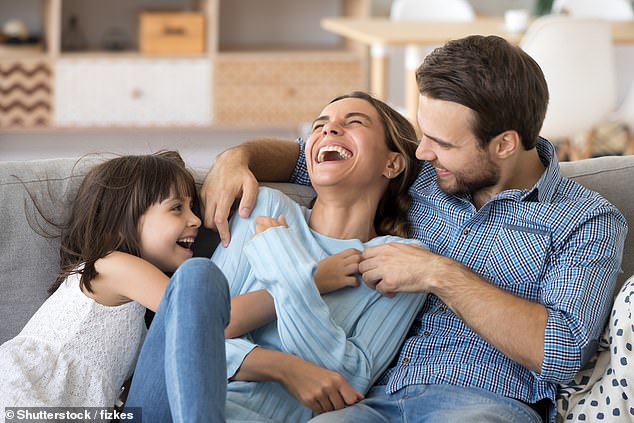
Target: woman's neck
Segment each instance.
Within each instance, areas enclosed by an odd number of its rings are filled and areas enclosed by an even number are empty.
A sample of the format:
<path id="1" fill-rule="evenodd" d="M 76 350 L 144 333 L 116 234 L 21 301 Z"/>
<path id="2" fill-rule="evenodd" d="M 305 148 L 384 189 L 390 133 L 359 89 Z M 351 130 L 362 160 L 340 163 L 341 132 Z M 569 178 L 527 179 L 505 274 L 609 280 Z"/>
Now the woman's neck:
<path id="1" fill-rule="evenodd" d="M 312 210 L 309 222 L 310 228 L 321 234 L 338 239 L 358 239 L 365 242 L 377 236 L 374 224 L 374 220 L 379 199 L 372 195 L 358 195 L 354 197 L 338 194 L 332 197 L 325 194 L 319 194 Z"/>

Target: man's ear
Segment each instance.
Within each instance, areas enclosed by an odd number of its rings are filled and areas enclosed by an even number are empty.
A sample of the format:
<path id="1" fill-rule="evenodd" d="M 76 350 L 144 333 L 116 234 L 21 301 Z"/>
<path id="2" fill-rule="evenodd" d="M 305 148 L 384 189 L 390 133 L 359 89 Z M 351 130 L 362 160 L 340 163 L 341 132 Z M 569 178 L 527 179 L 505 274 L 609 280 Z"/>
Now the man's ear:
<path id="1" fill-rule="evenodd" d="M 519 149 L 523 148 L 520 137 L 517 131 L 513 130 L 507 130 L 496 136 L 491 144 L 493 154 L 501 159 L 505 159 L 515 154 Z"/>
<path id="2" fill-rule="evenodd" d="M 399 174 L 405 170 L 405 161 L 401 153 L 395 152 L 390 152 L 384 169 L 383 174 L 386 178 L 391 179 L 396 178 Z"/>

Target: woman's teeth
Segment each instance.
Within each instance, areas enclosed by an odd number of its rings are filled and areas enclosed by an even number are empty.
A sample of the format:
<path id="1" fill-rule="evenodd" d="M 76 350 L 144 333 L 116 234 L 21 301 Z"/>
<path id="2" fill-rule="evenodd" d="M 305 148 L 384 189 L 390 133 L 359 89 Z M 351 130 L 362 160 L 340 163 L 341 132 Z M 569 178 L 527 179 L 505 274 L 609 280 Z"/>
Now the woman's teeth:
<path id="1" fill-rule="evenodd" d="M 331 161 L 346 160 L 352 157 L 352 153 L 346 149 L 340 146 L 334 145 L 329 145 L 321 148 L 319 151 L 317 158 L 317 162 L 321 163 L 325 161 Z M 333 152 L 335 154 L 329 154 Z"/>

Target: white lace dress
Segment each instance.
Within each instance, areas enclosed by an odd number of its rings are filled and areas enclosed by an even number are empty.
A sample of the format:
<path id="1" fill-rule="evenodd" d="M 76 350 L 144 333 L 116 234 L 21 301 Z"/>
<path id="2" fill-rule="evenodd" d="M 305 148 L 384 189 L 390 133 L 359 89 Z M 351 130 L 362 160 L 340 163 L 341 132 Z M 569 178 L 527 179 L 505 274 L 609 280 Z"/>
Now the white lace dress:
<path id="1" fill-rule="evenodd" d="M 145 335 L 144 314 L 146 308 L 135 302 L 113 307 L 103 306 L 80 292 L 78 275 L 71 275 L 41 307 L 29 321 L 19 335 L 0 346 L 0 408 L 16 406 L 112 407 L 123 383 L 132 373 Z"/>

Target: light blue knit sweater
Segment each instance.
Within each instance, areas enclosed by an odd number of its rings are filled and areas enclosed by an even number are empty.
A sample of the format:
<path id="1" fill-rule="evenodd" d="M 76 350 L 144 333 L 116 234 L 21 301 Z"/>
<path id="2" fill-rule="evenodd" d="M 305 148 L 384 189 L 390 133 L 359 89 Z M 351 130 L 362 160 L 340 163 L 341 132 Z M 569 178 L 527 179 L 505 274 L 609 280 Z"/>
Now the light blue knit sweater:
<path id="1" fill-rule="evenodd" d="M 257 346 L 292 353 L 318 365 L 339 372 L 358 392 L 365 393 L 391 362 L 425 298 L 424 294 L 399 294 L 394 298 L 383 297 L 363 284 L 355 288 L 344 288 L 322 297 L 312 281 L 319 260 L 349 248 L 362 249 L 388 242 L 421 243 L 393 236 L 381 236 L 364 243 L 358 240 L 344 240 L 327 237 L 308 228 L 310 210 L 300 206 L 280 192 L 267 188 L 261 188 L 255 208 L 249 219 L 234 218 L 231 223 L 232 240 L 227 248 L 219 247 L 211 258 L 226 274 L 232 296 L 265 288 L 274 298 L 277 320 L 241 338 L 226 340 L 228 378 L 233 376 L 238 370 L 247 354 Z M 304 407 L 280 385 L 274 382 L 234 382 L 228 383 L 227 404 L 227 422 L 246 421 L 299 423 L 312 418 L 311 410 Z M 252 239 L 255 229 L 255 217 L 260 216 L 278 217 L 285 214 L 289 228 L 274 227 Z"/>

